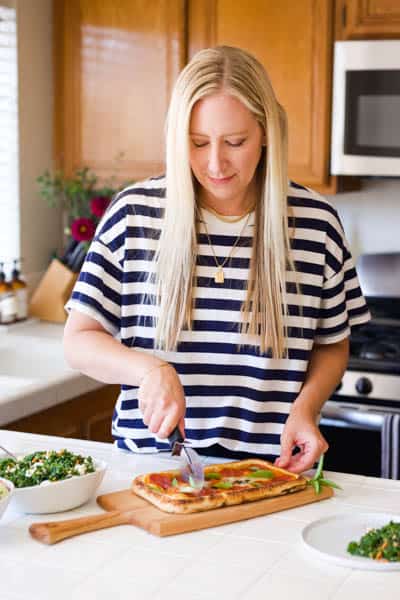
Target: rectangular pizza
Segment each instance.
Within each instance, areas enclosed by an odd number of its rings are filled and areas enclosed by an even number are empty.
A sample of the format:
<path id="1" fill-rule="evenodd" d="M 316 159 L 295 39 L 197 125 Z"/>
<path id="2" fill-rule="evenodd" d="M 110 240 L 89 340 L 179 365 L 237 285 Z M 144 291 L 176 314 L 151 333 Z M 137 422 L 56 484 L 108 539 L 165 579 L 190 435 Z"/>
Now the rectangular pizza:
<path id="1" fill-rule="evenodd" d="M 132 487 L 134 493 L 150 502 L 163 511 L 174 513 L 191 513 L 244 503 L 295 492 L 304 489 L 308 483 L 304 477 L 277 467 L 265 460 L 255 458 L 206 466 L 204 470 L 205 483 L 202 489 L 197 490 L 184 481 L 179 470 L 173 470 L 162 472 L 139 475 L 133 480 Z"/>

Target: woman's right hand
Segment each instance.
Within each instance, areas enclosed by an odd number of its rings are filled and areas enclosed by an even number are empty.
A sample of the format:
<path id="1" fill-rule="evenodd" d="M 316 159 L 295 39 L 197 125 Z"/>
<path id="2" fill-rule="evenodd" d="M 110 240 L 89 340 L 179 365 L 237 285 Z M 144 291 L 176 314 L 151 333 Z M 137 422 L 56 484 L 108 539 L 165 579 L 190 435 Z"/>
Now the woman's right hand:
<path id="1" fill-rule="evenodd" d="M 163 363 L 156 367 L 151 368 L 147 374 L 145 374 L 141 381 L 138 392 L 138 397 L 139 407 L 143 416 L 143 421 L 148 427 L 151 432 L 161 439 L 168 437 L 177 424 L 184 437 L 184 418 L 186 406 L 184 392 L 183 388 L 176 371 L 173 366 L 167 363 Z"/>

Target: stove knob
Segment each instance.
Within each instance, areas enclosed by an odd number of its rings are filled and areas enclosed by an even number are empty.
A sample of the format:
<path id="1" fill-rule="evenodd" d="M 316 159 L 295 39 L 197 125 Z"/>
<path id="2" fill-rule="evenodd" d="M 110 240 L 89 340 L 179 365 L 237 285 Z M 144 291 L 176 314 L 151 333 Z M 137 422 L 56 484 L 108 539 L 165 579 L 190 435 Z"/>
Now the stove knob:
<path id="1" fill-rule="evenodd" d="M 373 388 L 371 381 L 366 377 L 362 377 L 357 380 L 357 381 L 355 385 L 356 389 L 359 394 L 368 395 L 372 390 L 372 386 Z"/>

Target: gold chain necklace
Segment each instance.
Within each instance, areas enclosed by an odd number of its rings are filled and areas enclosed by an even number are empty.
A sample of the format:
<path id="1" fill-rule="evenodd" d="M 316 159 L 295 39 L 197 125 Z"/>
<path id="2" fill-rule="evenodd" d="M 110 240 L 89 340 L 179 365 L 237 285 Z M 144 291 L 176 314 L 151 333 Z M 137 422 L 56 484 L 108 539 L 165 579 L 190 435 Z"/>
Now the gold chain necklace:
<path id="1" fill-rule="evenodd" d="M 214 275 L 214 279 L 215 283 L 220 284 L 224 284 L 224 274 L 223 269 L 228 260 L 233 257 L 233 253 L 237 246 L 240 240 L 243 233 L 247 226 L 251 216 L 251 212 L 249 212 L 246 220 L 235 242 L 230 251 L 229 255 L 225 258 L 221 264 L 218 262 L 213 245 L 212 246 L 211 240 L 206 223 L 204 217 L 202 210 L 201 212 L 201 216 L 207 238 L 212 251 L 217 268 Z"/>
<path id="2" fill-rule="evenodd" d="M 253 204 L 246 212 L 239 216 L 233 216 L 223 215 L 214 209 L 205 204 L 200 202 L 200 206 L 204 209 L 211 213 L 215 216 L 220 220 L 224 222 L 230 223 L 234 223 L 238 222 L 244 218 L 245 216 L 254 211 L 255 205 Z"/>

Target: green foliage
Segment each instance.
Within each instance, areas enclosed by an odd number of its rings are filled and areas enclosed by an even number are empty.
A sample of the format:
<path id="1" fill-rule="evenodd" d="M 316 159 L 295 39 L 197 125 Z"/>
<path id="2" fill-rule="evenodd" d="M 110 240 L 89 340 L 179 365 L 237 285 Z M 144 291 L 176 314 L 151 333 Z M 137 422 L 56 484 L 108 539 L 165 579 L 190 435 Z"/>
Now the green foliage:
<path id="1" fill-rule="evenodd" d="M 51 173 L 48 169 L 36 179 L 39 187 L 39 195 L 46 201 L 50 207 L 55 207 L 59 206 L 65 210 L 71 219 L 90 216 L 90 209 L 89 202 L 92 196 L 111 196 L 118 190 L 112 179 L 109 184 L 99 186 L 99 181 L 97 175 L 91 171 L 87 166 L 80 169 L 77 169 L 71 177 L 67 177 L 63 172 L 59 170 Z"/>
<path id="2" fill-rule="evenodd" d="M 316 471 L 312 479 L 310 479 L 307 483 L 313 487 L 316 494 L 320 493 L 323 487 L 329 487 L 337 489 L 341 489 L 339 485 L 332 481 L 324 478 L 323 469 L 324 455 L 321 455 L 317 467 Z"/>
<path id="3" fill-rule="evenodd" d="M 377 560 L 393 562 L 400 561 L 400 523 L 390 521 L 388 524 L 378 529 L 372 529 L 362 536 L 358 542 L 352 540 L 348 545 L 347 550 L 350 554 L 364 557 L 368 557 Z"/>

